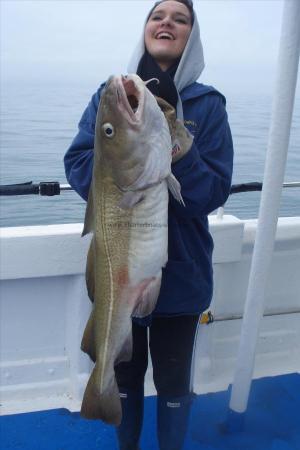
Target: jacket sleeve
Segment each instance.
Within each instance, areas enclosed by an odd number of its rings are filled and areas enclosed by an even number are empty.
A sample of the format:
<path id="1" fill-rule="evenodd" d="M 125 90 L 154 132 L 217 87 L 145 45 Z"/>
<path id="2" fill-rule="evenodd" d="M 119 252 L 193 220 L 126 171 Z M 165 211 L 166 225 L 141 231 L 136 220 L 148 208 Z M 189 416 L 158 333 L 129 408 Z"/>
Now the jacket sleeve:
<path id="1" fill-rule="evenodd" d="M 90 102 L 84 112 L 78 126 L 78 132 L 66 153 L 64 159 L 66 178 L 75 191 L 85 200 L 87 200 L 90 185 L 92 177 L 93 163 L 93 154 L 96 117 L 102 89 L 103 89 L 103 84 L 93 96 Z"/>
<path id="2" fill-rule="evenodd" d="M 226 110 L 221 96 L 217 95 L 209 95 L 207 98 L 207 114 L 199 132 L 195 136 L 194 141 L 190 150 L 182 159 L 172 165 L 172 171 L 174 175 L 180 183 L 181 187 L 181 192 L 185 205 L 183 206 L 170 195 L 170 207 L 176 215 L 183 218 L 207 215 L 226 202 L 230 192 L 233 162 L 233 146 L 230 128 L 228 123 Z"/>

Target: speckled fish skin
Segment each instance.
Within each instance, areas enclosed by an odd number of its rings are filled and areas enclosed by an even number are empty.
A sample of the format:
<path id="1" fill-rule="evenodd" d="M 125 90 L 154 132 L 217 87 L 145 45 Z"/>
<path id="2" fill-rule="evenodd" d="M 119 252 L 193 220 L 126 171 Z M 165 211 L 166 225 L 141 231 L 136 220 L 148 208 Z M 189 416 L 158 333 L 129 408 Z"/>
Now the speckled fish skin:
<path id="1" fill-rule="evenodd" d="M 92 230 L 93 234 L 88 256 L 86 277 L 88 293 L 93 302 L 93 309 L 84 332 L 81 349 L 90 355 L 95 364 L 84 393 L 81 412 L 85 418 L 100 419 L 107 423 L 116 425 L 120 424 L 122 417 L 121 404 L 113 367 L 119 362 L 131 360 L 132 351 L 132 316 L 143 317 L 151 313 L 155 306 L 161 284 L 161 270 L 167 261 L 168 186 L 170 182 L 180 198 L 180 186 L 171 174 L 171 140 L 167 122 L 154 97 L 137 75 L 110 77 L 102 94 L 96 121 L 93 177 L 86 214 L 83 236 Z"/>

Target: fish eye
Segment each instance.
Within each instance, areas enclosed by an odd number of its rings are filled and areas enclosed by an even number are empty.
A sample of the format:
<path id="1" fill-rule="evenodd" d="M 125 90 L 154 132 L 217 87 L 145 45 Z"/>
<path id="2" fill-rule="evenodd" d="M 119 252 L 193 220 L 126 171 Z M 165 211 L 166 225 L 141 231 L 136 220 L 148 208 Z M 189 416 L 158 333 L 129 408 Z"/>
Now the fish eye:
<path id="1" fill-rule="evenodd" d="M 106 137 L 111 138 L 115 135 L 113 134 L 115 134 L 113 125 L 109 123 L 105 123 L 102 127 L 103 130 L 106 136 Z"/>

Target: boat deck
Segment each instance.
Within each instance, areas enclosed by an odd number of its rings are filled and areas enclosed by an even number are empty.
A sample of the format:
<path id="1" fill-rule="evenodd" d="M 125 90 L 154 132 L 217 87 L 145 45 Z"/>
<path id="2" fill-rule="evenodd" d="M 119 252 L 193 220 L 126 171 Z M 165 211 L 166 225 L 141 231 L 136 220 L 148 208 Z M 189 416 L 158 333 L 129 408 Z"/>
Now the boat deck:
<path id="1" fill-rule="evenodd" d="M 229 432 L 226 428 L 226 421 L 230 390 L 197 396 L 193 408 L 188 439 L 185 445 L 184 450 L 300 450 L 300 373 L 293 374 L 262 378 L 253 381 L 248 410 L 245 416 L 244 430 L 240 432 Z M 105 425 L 98 421 L 91 421 L 81 418 L 78 412 L 71 413 L 66 409 L 54 409 L 52 410 L 3 416 L 0 420 L 1 438 L 1 448 L 8 450 L 18 449 L 27 450 L 72 450 L 76 449 L 85 450 L 117 450 L 117 444 L 113 427 Z M 156 400 L 155 396 L 148 396 L 145 401 L 145 419 L 141 442 L 141 450 L 157 450 L 158 446 L 155 435 L 155 408 Z"/>

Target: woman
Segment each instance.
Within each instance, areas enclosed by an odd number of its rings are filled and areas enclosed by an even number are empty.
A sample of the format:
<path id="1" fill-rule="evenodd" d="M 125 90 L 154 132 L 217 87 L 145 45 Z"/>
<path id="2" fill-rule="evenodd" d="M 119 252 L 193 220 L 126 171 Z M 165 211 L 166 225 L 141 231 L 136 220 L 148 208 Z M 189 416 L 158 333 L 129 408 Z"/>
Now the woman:
<path id="1" fill-rule="evenodd" d="M 201 313 L 209 306 L 212 296 L 212 258 L 213 242 L 208 230 L 207 215 L 225 202 L 229 194 L 231 180 L 233 151 L 231 135 L 225 108 L 225 98 L 212 87 L 196 83 L 204 67 L 202 47 L 197 19 L 191 2 L 186 0 L 164 0 L 155 4 L 147 18 L 143 36 L 131 60 L 128 73 L 137 73 L 142 79 L 159 78 L 160 84 L 151 83 L 147 86 L 157 96 L 171 104 L 176 110 L 178 118 L 184 120 L 184 125 L 194 137 L 193 141 L 178 140 L 173 150 L 172 172 L 180 183 L 185 206 L 180 204 L 170 196 L 169 205 L 169 261 L 163 272 L 161 289 L 156 308 L 149 321 L 133 321 L 133 357 L 130 362 L 120 363 L 115 369 L 122 402 L 123 420 L 117 431 L 120 449 L 138 449 L 143 417 L 144 389 L 144 377 L 148 362 L 148 330 L 154 382 L 157 392 L 157 431 L 160 450 L 178 450 L 182 448 L 187 429 L 189 413 L 193 396 L 192 389 L 192 359 L 197 327 Z M 72 186 L 83 198 L 87 199 L 92 173 L 95 120 L 103 84 L 92 98 L 79 123 L 79 131 L 65 156 L 65 165 L 67 178 Z"/>

